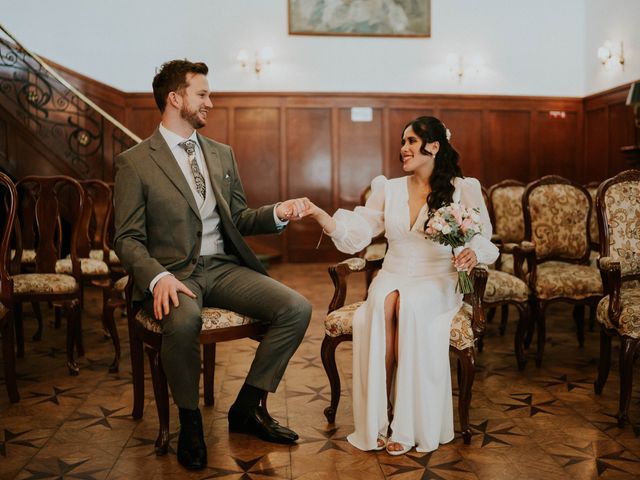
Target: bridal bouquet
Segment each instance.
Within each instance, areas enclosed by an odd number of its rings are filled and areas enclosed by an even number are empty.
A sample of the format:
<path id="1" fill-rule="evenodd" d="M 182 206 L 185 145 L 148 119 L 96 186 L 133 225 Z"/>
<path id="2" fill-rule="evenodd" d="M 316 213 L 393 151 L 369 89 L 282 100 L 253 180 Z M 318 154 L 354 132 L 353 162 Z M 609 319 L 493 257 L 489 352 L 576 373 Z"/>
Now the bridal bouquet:
<path id="1" fill-rule="evenodd" d="M 467 208 L 458 203 L 453 203 L 440 208 L 430 214 L 425 224 L 425 238 L 444 245 L 450 246 L 455 255 L 459 254 L 464 248 L 464 245 L 475 235 L 481 233 L 481 226 L 478 208 L 471 209 Z M 464 294 L 469 293 L 473 291 L 473 285 L 467 272 L 463 270 L 458 271 L 458 279 L 456 290 Z"/>

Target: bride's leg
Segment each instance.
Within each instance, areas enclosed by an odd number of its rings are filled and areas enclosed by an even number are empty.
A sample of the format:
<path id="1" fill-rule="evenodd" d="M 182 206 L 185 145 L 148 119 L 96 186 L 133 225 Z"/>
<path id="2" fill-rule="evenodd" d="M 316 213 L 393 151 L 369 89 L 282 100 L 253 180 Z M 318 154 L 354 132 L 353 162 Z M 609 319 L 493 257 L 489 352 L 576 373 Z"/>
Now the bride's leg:
<path id="1" fill-rule="evenodd" d="M 399 292 L 396 291 L 396 296 L 393 308 L 394 325 L 392 334 L 394 339 L 393 347 L 394 359 L 399 358 L 398 345 L 399 345 L 398 332 L 398 323 L 397 319 L 399 318 L 400 301 Z M 397 442 L 389 441 L 386 448 L 388 452 L 393 453 L 393 452 L 406 453 L 407 447 Z M 388 397 L 390 394 L 390 386 L 388 383 Z M 385 315 L 387 306 L 385 302 Z M 387 322 L 387 332 L 389 330 Z M 387 342 L 387 349 L 389 344 Z"/>
<path id="2" fill-rule="evenodd" d="M 390 412 L 390 406 L 391 388 L 396 358 L 395 353 L 397 349 L 396 334 L 397 329 L 396 312 L 396 304 L 400 293 L 396 290 L 388 294 L 385 300 L 384 306 L 385 322 L 385 357 L 387 397 L 388 413 Z M 379 446 L 383 446 L 380 439 L 378 441 Z"/>

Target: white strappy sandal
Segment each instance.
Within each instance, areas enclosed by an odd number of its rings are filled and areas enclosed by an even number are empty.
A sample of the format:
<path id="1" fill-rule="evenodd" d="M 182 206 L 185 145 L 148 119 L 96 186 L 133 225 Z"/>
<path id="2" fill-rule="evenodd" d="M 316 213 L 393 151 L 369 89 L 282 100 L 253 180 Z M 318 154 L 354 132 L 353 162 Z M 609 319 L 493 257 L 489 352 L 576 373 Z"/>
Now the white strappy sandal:
<path id="1" fill-rule="evenodd" d="M 387 443 L 385 448 L 388 454 L 394 456 L 398 456 L 403 455 L 409 452 L 413 447 L 412 445 L 407 445 L 397 441 L 389 440 Z M 389 447 L 391 445 L 395 445 L 395 444 L 399 445 L 403 448 L 400 450 L 390 450 Z"/>

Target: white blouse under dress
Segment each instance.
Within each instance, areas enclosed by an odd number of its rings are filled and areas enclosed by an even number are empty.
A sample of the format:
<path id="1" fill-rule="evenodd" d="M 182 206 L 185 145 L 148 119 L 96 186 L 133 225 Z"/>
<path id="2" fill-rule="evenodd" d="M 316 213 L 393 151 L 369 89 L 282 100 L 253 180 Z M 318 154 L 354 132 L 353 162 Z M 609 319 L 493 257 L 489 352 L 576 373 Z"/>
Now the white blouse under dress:
<path id="1" fill-rule="evenodd" d="M 373 180 L 371 194 L 365 206 L 351 211 L 340 209 L 333 215 L 337 226 L 331 236 L 338 250 L 352 254 L 365 248 L 374 237 L 385 231 L 388 247 L 381 270 L 371 284 L 366 302 L 355 312 L 353 320 L 353 407 L 355 431 L 346 438 L 351 444 L 364 451 L 376 448 L 378 434 L 386 435 L 388 428 L 386 387 L 384 302 L 389 293 L 398 290 L 400 303 L 398 326 L 399 355 L 392 394 L 394 409 L 391 440 L 414 446 L 418 452 L 429 452 L 454 439 L 452 392 L 448 350 L 451 320 L 461 306 L 463 296 L 455 292 L 457 275 L 452 263 L 452 249 L 424 238 L 424 224 L 428 214 L 427 204 L 423 206 L 414 225 L 410 226 L 408 177 L 388 179 L 380 175 Z M 479 209 L 483 235 L 475 235 L 467 245 L 475 252 L 479 263 L 494 263 L 499 251 L 490 241 L 492 229 L 478 180 L 471 178 L 455 178 L 453 200 L 467 207 Z"/>

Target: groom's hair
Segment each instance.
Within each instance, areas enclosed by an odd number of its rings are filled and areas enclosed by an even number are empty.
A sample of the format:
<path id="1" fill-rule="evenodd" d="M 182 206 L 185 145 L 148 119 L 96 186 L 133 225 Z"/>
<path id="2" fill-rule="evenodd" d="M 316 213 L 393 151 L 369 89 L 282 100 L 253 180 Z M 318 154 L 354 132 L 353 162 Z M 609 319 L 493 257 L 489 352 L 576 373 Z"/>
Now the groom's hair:
<path id="1" fill-rule="evenodd" d="M 174 60 L 164 63 L 157 72 L 152 82 L 154 97 L 156 103 L 161 113 L 165 111 L 167 97 L 170 92 L 180 92 L 188 87 L 187 73 L 208 75 L 208 68 L 206 64 L 202 62 L 191 62 L 185 59 L 183 60 Z"/>

